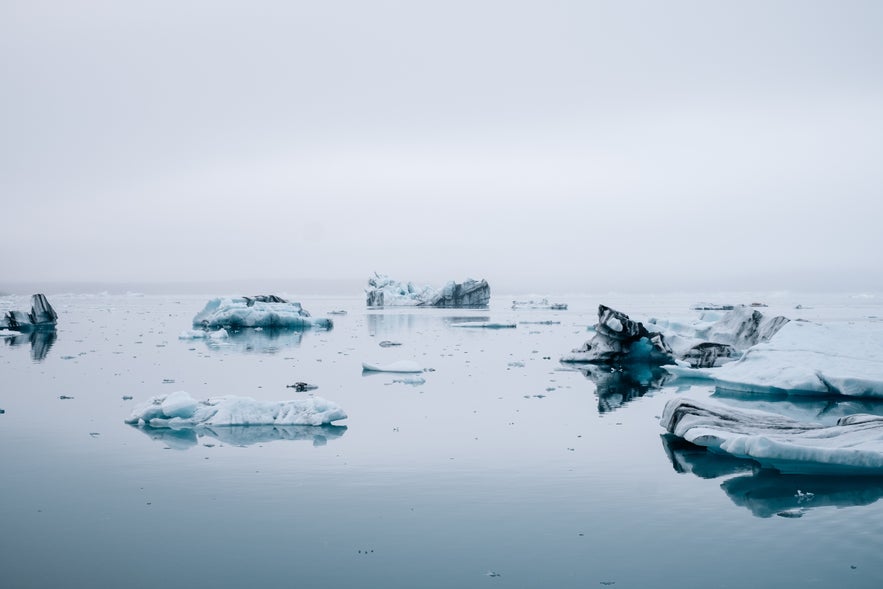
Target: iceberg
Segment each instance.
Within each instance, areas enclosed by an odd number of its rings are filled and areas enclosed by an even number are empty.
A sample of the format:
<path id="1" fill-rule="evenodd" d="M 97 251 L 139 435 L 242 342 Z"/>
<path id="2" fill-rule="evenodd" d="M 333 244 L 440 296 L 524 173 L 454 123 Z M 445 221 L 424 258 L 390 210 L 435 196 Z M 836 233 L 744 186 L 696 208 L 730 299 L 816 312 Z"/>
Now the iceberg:
<path id="1" fill-rule="evenodd" d="M 594 327 L 595 335 L 581 347 L 562 357 L 560 362 L 569 363 L 586 363 L 619 366 L 634 364 L 661 365 L 675 363 L 672 351 L 661 333 L 648 331 L 641 322 L 631 320 L 627 315 L 604 305 L 598 305 L 598 322 Z"/>
<path id="2" fill-rule="evenodd" d="M 396 281 L 385 275 L 376 273 L 369 280 L 369 287 L 366 291 L 366 301 L 369 308 L 392 306 L 408 306 L 454 308 L 483 308 L 488 306 L 490 299 L 490 288 L 485 280 L 466 279 L 462 284 L 450 280 L 441 290 L 428 286 L 418 286 L 410 282 L 404 283 Z"/>
<path id="3" fill-rule="evenodd" d="M 380 372 L 403 373 L 422 373 L 423 369 L 417 362 L 408 360 L 402 360 L 386 364 L 379 364 L 363 362 L 362 365 L 363 372 Z"/>
<path id="4" fill-rule="evenodd" d="M 4 316 L 0 319 L 0 329 L 7 329 L 12 331 L 27 332 L 38 329 L 55 329 L 57 321 L 57 314 L 44 294 L 38 293 L 31 296 L 31 308 L 30 312 L 11 310 L 6 312 Z"/>
<path id="5" fill-rule="evenodd" d="M 684 365 L 666 366 L 666 370 L 680 378 L 708 380 L 720 389 L 746 393 L 866 397 L 883 398 L 883 324 L 876 322 L 861 324 L 821 324 L 805 321 L 793 321 L 782 326 L 774 338 L 750 347 L 738 360 L 717 367 L 693 368 Z"/>
<path id="6" fill-rule="evenodd" d="M 761 466 L 787 474 L 828 475 L 860 475 L 883 476 L 883 416 L 857 414 L 841 417 L 834 426 L 800 422 L 774 413 L 762 411 L 734 409 L 714 402 L 675 398 L 666 403 L 660 423 L 668 432 L 693 444 L 704 447 L 712 452 L 755 461 Z"/>
<path id="7" fill-rule="evenodd" d="M 230 329 L 253 328 L 304 329 L 313 328 L 330 329 L 334 326 L 330 318 L 314 318 L 297 302 L 289 302 L 275 295 L 261 295 L 253 297 L 214 298 L 207 303 L 204 309 L 193 318 L 193 327 L 212 329 L 226 328 Z"/>
<path id="8" fill-rule="evenodd" d="M 260 401 L 249 397 L 223 396 L 197 401 L 184 391 L 179 391 L 166 395 L 158 395 L 135 407 L 125 422 L 155 428 L 192 428 L 198 426 L 223 426 L 262 425 L 285 426 L 298 425 L 317 426 L 348 418 L 346 414 L 337 404 L 318 397 L 277 402 Z"/>

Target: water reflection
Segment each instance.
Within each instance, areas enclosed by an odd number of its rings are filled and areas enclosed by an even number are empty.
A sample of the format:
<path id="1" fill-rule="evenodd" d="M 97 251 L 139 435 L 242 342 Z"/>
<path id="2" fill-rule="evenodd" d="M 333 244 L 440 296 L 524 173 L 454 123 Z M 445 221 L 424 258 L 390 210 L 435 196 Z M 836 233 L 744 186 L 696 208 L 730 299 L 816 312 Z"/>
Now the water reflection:
<path id="1" fill-rule="evenodd" d="M 660 389 L 671 377 L 666 371 L 656 366 L 644 365 L 633 365 L 628 367 L 618 368 L 601 365 L 578 366 L 579 371 L 595 384 L 599 414 L 614 411 L 632 400 L 643 396 L 649 392 Z"/>
<path id="2" fill-rule="evenodd" d="M 159 441 L 172 449 L 187 450 L 200 444 L 200 438 L 212 438 L 223 444 L 238 446 L 248 446 L 280 440 L 310 440 L 313 446 L 324 446 L 330 440 L 340 438 L 347 430 L 346 426 L 327 425 L 319 426 L 298 425 L 276 426 L 269 425 L 265 426 L 250 425 L 232 426 L 203 426 L 177 429 L 167 428 L 156 428 L 144 425 L 131 425 L 153 439 Z"/>
<path id="3" fill-rule="evenodd" d="M 410 332 L 434 327 L 441 323 L 455 323 L 473 321 L 490 321 L 490 316 L 477 314 L 471 315 L 442 315 L 427 309 L 419 312 L 371 312 L 366 315 L 368 330 L 371 335 Z"/>
<path id="4" fill-rule="evenodd" d="M 265 328 L 257 329 L 246 328 L 239 330 L 229 330 L 227 338 L 208 338 L 204 340 L 207 347 L 214 350 L 229 350 L 246 353 L 262 353 L 273 354 L 285 348 L 297 347 L 301 345 L 304 334 L 312 330 L 280 329 Z"/>
<path id="5" fill-rule="evenodd" d="M 669 434 L 661 436 L 664 449 L 675 470 L 680 473 L 691 473 L 703 479 L 711 479 L 734 474 L 749 473 L 727 479 L 719 486 L 735 504 L 747 508 L 755 517 L 768 518 L 776 515 L 783 517 L 800 517 L 813 508 L 824 507 L 845 507 L 871 505 L 883 496 L 883 477 L 796 475 L 785 475 L 773 470 L 761 469 L 755 461 L 716 454 Z"/>
<path id="6" fill-rule="evenodd" d="M 25 344 L 30 344 L 31 348 L 31 357 L 34 362 L 39 362 L 45 359 L 49 351 L 57 339 L 57 331 L 53 328 L 51 329 L 38 329 L 25 333 L 4 337 L 6 344 L 12 346 L 17 346 Z"/>

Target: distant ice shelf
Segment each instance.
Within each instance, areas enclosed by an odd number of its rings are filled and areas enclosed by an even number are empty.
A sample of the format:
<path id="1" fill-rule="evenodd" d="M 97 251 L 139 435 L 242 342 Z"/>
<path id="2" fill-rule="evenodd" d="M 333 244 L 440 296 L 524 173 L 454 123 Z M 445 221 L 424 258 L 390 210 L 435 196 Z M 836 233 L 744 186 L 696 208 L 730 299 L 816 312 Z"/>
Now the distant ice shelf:
<path id="1" fill-rule="evenodd" d="M 177 429 L 201 426 L 284 425 L 300 425 L 319 426 L 347 418 L 346 414 L 336 403 L 317 397 L 277 402 L 260 401 L 249 397 L 221 396 L 198 401 L 185 391 L 179 391 L 166 395 L 154 396 L 145 403 L 136 406 L 125 422 L 131 424 L 145 425 L 155 428 L 170 428 Z"/>
<path id="2" fill-rule="evenodd" d="M 858 414 L 841 417 L 834 426 L 800 422 L 774 413 L 760 411 L 735 409 L 712 401 L 698 401 L 680 397 L 670 400 L 666 405 L 659 423 L 671 434 L 716 453 L 757 461 L 762 467 L 774 469 L 786 474 L 867 475 L 883 476 L 883 416 Z"/>
<path id="3" fill-rule="evenodd" d="M 314 318 L 297 302 L 290 302 L 274 295 L 260 295 L 253 297 L 225 297 L 211 299 L 206 305 L 193 319 L 193 326 L 205 329 L 227 328 L 232 329 L 251 328 L 306 329 L 310 328 L 329 329 L 334 325 L 330 318 Z"/>

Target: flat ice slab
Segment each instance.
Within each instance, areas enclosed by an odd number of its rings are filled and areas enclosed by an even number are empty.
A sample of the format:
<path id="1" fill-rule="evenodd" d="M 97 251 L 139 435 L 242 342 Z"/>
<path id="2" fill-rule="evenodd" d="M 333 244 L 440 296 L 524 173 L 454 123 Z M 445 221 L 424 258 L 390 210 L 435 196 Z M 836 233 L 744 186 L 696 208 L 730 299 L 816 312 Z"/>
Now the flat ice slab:
<path id="1" fill-rule="evenodd" d="M 251 328 L 306 329 L 310 328 L 329 329 L 333 326 L 332 320 L 327 318 L 314 318 L 296 302 L 289 302 L 272 295 L 253 297 L 225 297 L 212 299 L 206 305 L 193 319 L 194 327 L 214 329 L 223 328 Z"/>
<path id="2" fill-rule="evenodd" d="M 843 417 L 833 426 L 799 422 L 777 414 L 760 411 L 736 409 L 717 403 L 675 397 L 666 404 L 660 423 L 669 433 L 714 452 L 756 461 L 763 467 L 791 474 L 883 475 L 883 416 L 857 414 Z"/>
<path id="3" fill-rule="evenodd" d="M 305 425 L 316 426 L 347 418 L 346 414 L 337 404 L 318 397 L 277 402 L 260 401 L 249 397 L 223 396 L 197 401 L 184 391 L 178 391 L 170 394 L 155 396 L 134 408 L 126 423 L 150 426 L 154 428 L 190 428 L 198 426 L 286 425 Z"/>
<path id="4" fill-rule="evenodd" d="M 666 370 L 679 377 L 711 380 L 718 388 L 741 392 L 774 394 L 817 395 L 836 395 L 883 398 L 883 323 L 824 324 L 802 321 L 792 321 L 782 327 L 769 342 L 757 344 L 746 350 L 740 359 L 719 367 L 692 369 L 685 366 L 665 366 Z"/>
<path id="5" fill-rule="evenodd" d="M 362 362 L 362 368 L 364 372 L 380 372 L 403 373 L 419 373 L 423 372 L 423 369 L 417 362 L 408 360 L 403 360 L 385 364 L 381 364 Z"/>

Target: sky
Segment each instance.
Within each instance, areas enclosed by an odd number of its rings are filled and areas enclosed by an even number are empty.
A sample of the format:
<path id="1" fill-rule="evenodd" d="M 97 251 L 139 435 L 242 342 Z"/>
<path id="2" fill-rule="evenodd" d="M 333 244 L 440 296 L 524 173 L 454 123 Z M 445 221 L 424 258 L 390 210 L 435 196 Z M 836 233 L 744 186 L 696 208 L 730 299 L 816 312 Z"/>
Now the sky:
<path id="1" fill-rule="evenodd" d="M 852 1 L 571 1 L 175 1 L 0 0 L 0 286 L 23 282 L 163 283 L 189 281 L 366 280 L 373 271 L 432 285 L 473 276 L 512 292 L 558 292 L 793 289 L 883 291 L 883 163 L 883 3 Z"/>

